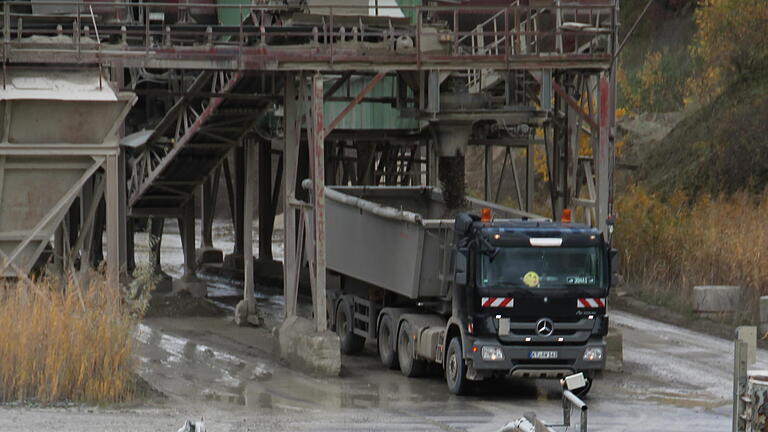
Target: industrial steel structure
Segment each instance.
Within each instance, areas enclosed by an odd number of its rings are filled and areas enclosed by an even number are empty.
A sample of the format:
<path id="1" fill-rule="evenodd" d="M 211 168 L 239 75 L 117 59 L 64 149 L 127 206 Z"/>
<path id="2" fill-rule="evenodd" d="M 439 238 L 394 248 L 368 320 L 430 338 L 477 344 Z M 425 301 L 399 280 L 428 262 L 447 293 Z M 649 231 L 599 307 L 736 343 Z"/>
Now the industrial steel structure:
<path id="1" fill-rule="evenodd" d="M 614 54 L 617 48 L 618 0 L 422 1 L 387 6 L 369 1 L 267 1 L 179 3 L 33 0 L 3 2 L 3 101 L 6 111 L 1 147 L 0 185 L 8 185 L 9 161 L 27 151 L 72 158 L 90 156 L 98 165 L 79 163 L 66 191 L 54 192 L 56 205 L 22 236 L 14 224 L 25 215 L 0 213 L 1 249 L 12 266 L 19 249 L 41 248 L 56 226 L 77 227 L 91 238 L 103 230 L 99 214 L 105 212 L 108 227 L 118 224 L 127 230 L 109 229 L 107 263 L 112 272 L 132 267 L 132 230 L 149 218 L 152 232 L 161 233 L 163 218 L 179 218 L 187 276 L 192 280 L 196 271 L 195 208 L 202 208 L 202 250 L 211 249 L 211 226 L 220 182 L 225 183 L 236 236 L 235 250 L 224 261 L 245 271 L 246 300 L 240 310 L 245 318 L 254 312 L 253 287 L 254 275 L 250 228 L 258 201 L 259 260 L 270 260 L 275 215 L 283 211 L 285 254 L 283 270 L 287 317 L 295 314 L 300 270 L 308 262 L 318 331 L 325 328 L 325 185 L 422 185 L 442 187 L 459 201 L 463 195 L 464 157 L 469 146 L 484 148 L 484 199 L 498 199 L 502 182 L 513 179 L 514 204 L 522 214 L 534 212 L 535 202 L 549 203 L 553 219 L 566 208 L 607 234 L 611 217 L 615 96 Z M 49 77 L 61 71 L 95 76 L 126 108 L 132 91 L 138 99 L 121 128 L 108 129 L 93 142 L 122 135 L 120 148 L 101 155 L 82 148 L 78 136 L 50 151 L 46 140 L 17 141 L 7 123 L 18 118 L 9 108 L 34 89 L 15 78 L 19 74 Z M 82 133 L 122 119 L 120 108 L 109 119 L 94 100 L 88 109 L 71 111 Z M 54 250 L 63 257 L 85 248 L 76 235 L 67 241 L 57 234 Z M 88 179 L 106 160 L 106 207 L 98 208 L 100 187 Z M 101 243 L 90 241 L 86 260 L 70 260 L 79 267 L 99 258 Z M 65 129 L 70 125 L 41 113 L 45 127 Z M 536 155 L 540 154 L 544 173 L 535 173 Z M 9 191 L 4 186 L 0 191 L 6 209 Z M 503 154 L 503 164 L 494 163 L 494 153 Z M 202 254 L 200 259 L 219 259 L 216 254 Z"/>

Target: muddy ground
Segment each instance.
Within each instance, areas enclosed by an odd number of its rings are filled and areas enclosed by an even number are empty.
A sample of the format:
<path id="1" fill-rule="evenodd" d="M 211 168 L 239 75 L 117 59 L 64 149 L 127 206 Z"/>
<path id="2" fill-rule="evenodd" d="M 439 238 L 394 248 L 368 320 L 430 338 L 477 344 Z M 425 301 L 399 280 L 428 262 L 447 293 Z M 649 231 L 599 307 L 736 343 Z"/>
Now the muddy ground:
<path id="1" fill-rule="evenodd" d="M 410 379 L 380 366 L 374 346 L 368 346 L 361 356 L 344 356 L 342 376 L 334 379 L 317 379 L 285 367 L 273 359 L 272 327 L 278 324 L 283 306 L 281 295 L 263 288 L 258 294 L 258 305 L 266 320 L 263 328 L 241 328 L 234 326 L 228 309 L 240 293 L 238 288 L 219 281 L 208 286 L 211 299 L 200 311 L 167 304 L 167 311 L 145 319 L 136 331 L 138 375 L 164 396 L 153 395 L 132 404 L 113 407 L 36 408 L 12 406 L 0 407 L 0 431 L 176 431 L 186 419 L 204 418 L 208 431 L 289 431 L 294 430 L 349 431 L 493 431 L 531 410 L 550 423 L 560 423 L 562 414 L 557 384 L 550 381 L 505 380 L 478 385 L 469 397 L 450 396 L 438 371 L 426 378 Z M 718 431 L 730 428 L 731 398 L 732 343 L 728 340 L 659 322 L 613 308 L 610 313 L 612 324 L 624 333 L 624 373 L 607 373 L 596 384 L 589 396 L 589 431 Z M 172 238 L 164 242 L 164 256 L 170 256 L 164 270 L 177 275 L 180 244 Z M 768 351 L 760 350 L 757 368 L 768 369 Z M 225 312 L 208 313 L 211 304 Z M 227 247 L 219 236 L 218 245 Z"/>

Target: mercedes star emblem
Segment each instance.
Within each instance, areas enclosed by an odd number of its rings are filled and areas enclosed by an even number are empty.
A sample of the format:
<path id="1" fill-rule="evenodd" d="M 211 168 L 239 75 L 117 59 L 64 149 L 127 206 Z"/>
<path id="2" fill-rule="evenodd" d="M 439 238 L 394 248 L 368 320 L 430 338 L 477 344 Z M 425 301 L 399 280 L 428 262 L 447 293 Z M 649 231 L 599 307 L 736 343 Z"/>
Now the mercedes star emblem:
<path id="1" fill-rule="evenodd" d="M 545 337 L 552 335 L 553 331 L 553 321 L 547 318 L 543 318 L 538 320 L 536 324 L 536 331 L 538 335 Z"/>

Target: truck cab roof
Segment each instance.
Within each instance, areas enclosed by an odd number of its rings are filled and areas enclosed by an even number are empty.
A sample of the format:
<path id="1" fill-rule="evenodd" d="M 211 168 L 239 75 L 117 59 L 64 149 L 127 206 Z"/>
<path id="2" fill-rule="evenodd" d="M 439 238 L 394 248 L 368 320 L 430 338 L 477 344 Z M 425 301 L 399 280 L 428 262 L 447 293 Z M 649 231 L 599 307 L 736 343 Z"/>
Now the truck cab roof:
<path id="1" fill-rule="evenodd" d="M 466 235 L 481 235 L 495 246 L 559 247 L 575 247 L 598 246 L 604 244 L 603 236 L 597 229 L 583 224 L 554 222 L 547 220 L 515 219 L 496 219 L 489 222 L 482 222 L 474 215 L 465 214 L 456 218 L 456 230 L 458 235 L 462 232 Z"/>

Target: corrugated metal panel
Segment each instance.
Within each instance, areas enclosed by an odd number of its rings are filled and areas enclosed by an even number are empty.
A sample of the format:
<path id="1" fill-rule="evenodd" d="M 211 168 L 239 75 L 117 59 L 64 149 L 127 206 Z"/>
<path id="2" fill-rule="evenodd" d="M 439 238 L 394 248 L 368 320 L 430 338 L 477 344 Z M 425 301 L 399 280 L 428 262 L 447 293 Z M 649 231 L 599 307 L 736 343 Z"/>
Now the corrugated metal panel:
<path id="1" fill-rule="evenodd" d="M 348 113 L 337 127 L 337 129 L 414 129 L 418 127 L 418 122 L 410 118 L 400 118 L 398 110 L 388 104 L 382 103 L 363 103 L 358 104 L 350 113 Z M 366 96 L 372 98 L 394 97 L 396 93 L 396 78 L 387 76 L 383 78 Z M 324 105 L 324 118 L 327 125 L 346 108 L 349 102 L 335 102 L 327 101 Z M 349 84 L 349 94 L 352 98 L 357 95 L 368 82 L 370 78 L 358 77 L 352 77 Z M 336 92 L 335 96 L 345 96 L 347 91 L 346 84 Z M 330 88 L 334 81 L 325 82 L 325 88 Z"/>

